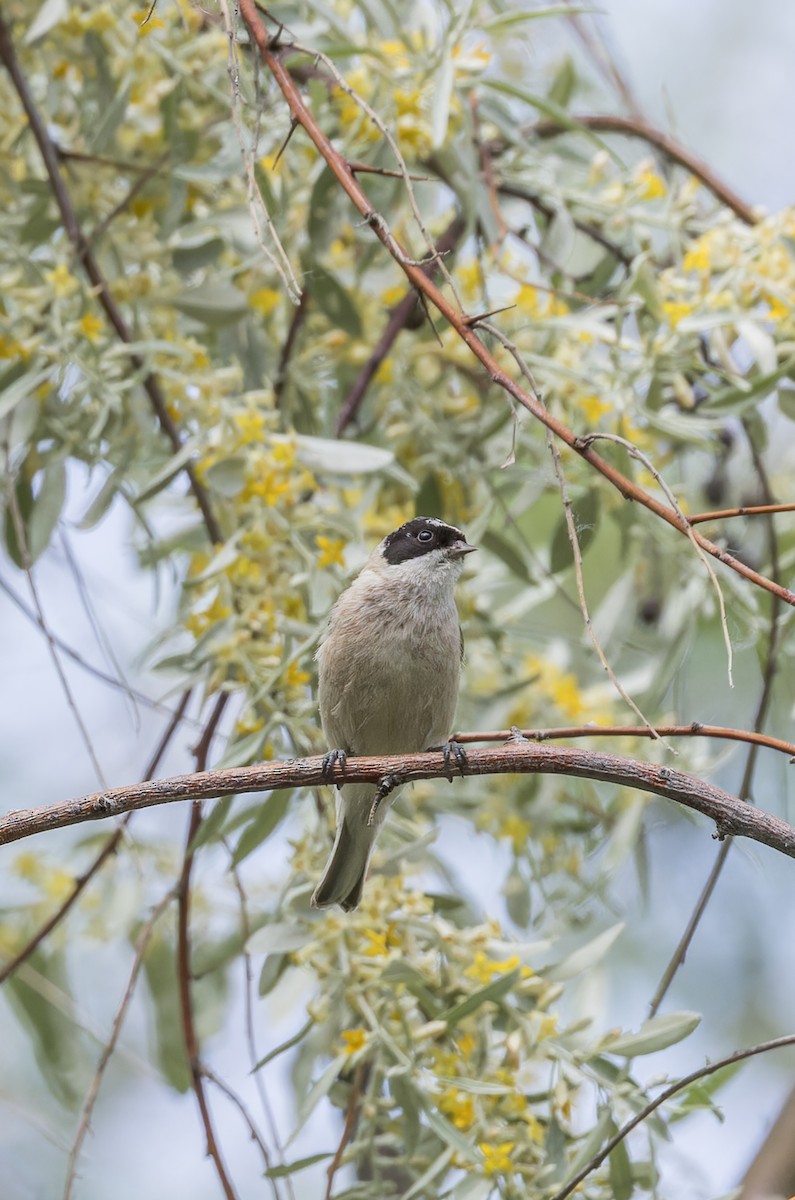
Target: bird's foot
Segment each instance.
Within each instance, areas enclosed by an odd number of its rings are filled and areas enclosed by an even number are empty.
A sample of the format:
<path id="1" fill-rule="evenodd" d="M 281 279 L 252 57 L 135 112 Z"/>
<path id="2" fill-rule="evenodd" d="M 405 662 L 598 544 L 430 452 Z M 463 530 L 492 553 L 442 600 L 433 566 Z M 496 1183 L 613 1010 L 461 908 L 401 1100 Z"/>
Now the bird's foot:
<path id="1" fill-rule="evenodd" d="M 462 745 L 453 738 L 450 738 L 441 748 L 446 769 L 446 777 L 449 782 L 453 782 L 452 764 L 453 759 L 461 777 L 465 776 L 465 770 L 467 762 L 466 754 Z"/>
<path id="2" fill-rule="evenodd" d="M 328 751 L 323 759 L 322 768 L 322 777 L 325 782 L 329 783 L 333 783 L 334 768 L 337 763 L 342 771 L 344 771 L 347 759 L 347 754 L 342 748 L 336 748 Z M 336 785 L 339 789 L 342 785 L 339 781 Z"/>
<path id="3" fill-rule="evenodd" d="M 516 743 L 522 743 L 528 741 L 528 740 L 519 728 L 519 727 L 515 725 L 510 728 L 510 735 L 507 744 Z"/>
<path id="4" fill-rule="evenodd" d="M 404 781 L 402 776 L 396 772 L 384 776 L 379 783 L 378 788 L 372 802 L 367 821 L 368 827 L 373 825 L 379 808 L 382 802 L 389 796 L 392 791 Z"/>

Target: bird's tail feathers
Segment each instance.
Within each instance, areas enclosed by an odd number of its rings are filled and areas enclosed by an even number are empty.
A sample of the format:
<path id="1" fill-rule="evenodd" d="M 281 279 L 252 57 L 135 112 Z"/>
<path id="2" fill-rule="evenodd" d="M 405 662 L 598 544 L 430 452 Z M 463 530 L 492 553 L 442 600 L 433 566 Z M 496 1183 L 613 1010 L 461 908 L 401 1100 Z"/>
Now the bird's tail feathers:
<path id="1" fill-rule="evenodd" d="M 375 792 L 371 784 L 349 784 L 339 793 L 336 836 L 324 873 L 310 901 L 313 907 L 323 908 L 338 904 L 346 911 L 351 911 L 359 905 L 373 849 L 384 814 L 378 813 L 372 824 L 367 824 Z"/>

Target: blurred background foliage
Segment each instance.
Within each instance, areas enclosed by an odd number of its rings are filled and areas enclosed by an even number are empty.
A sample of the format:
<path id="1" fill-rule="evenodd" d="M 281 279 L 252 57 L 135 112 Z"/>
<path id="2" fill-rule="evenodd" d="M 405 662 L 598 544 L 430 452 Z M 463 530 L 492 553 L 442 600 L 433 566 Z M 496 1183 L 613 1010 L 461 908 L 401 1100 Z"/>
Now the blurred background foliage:
<path id="1" fill-rule="evenodd" d="M 377 539 L 417 512 L 461 524 L 481 550 L 459 590 L 468 651 L 458 726 L 479 729 L 633 721 L 593 652 L 579 608 L 561 496 L 542 429 L 498 391 L 453 330 L 413 299 L 402 271 L 356 214 L 255 57 L 235 15 L 171 0 L 152 9 L 48 0 L 37 10 L 13 0 L 2 5 L 6 34 L 54 155 L 78 230 L 105 283 L 87 275 L 8 70 L 0 74 L 0 395 L 4 581 L 20 597 L 48 560 L 114 521 L 152 585 L 152 620 L 134 648 L 147 668 L 148 695 L 170 707 L 191 688 L 186 746 L 219 693 L 230 698 L 210 758 L 216 766 L 322 750 L 313 697 L 315 637 L 332 601 Z M 192 838 L 192 1003 L 206 1058 L 264 1121 L 268 1186 L 275 1197 L 320 1195 L 331 1164 L 334 1196 L 552 1196 L 653 1093 L 643 1059 L 690 1035 L 698 1018 L 671 1011 L 631 1034 L 607 1026 L 592 987 L 647 891 L 649 823 L 683 820 L 641 797 L 597 782 L 498 778 L 415 785 L 389 820 L 362 907 L 353 915 L 311 913 L 307 902 L 330 843 L 330 798 L 296 794 L 218 802 Z M 688 513 L 787 499 L 795 466 L 795 210 L 757 212 L 647 142 L 577 118 L 620 106 L 600 79 L 593 31 L 570 5 L 333 3 L 280 4 L 268 25 L 284 24 L 282 57 L 321 128 L 350 162 L 395 236 L 419 260 L 430 250 L 420 224 L 447 253 L 426 267 L 469 314 L 503 310 L 493 320 L 523 357 L 549 410 L 576 432 L 616 433 L 643 451 Z M 778 666 L 764 728 L 787 737 L 794 696 L 789 616 L 732 572 L 721 572 L 737 662 L 730 692 L 713 587 L 688 542 L 622 497 L 573 454 L 562 452 L 595 628 L 615 672 L 650 721 L 753 724 L 771 644 Z M 128 976 L 143 918 L 184 869 L 179 829 L 136 821 L 64 919 L 5 983 L 4 1033 L 50 1092 L 43 1136 L 57 1146 L 38 1166 L 10 1161 L 11 1196 L 35 1195 L 62 1177 L 79 1110 Z M 172 908 L 153 926 L 129 1031 L 95 1121 L 136 1071 L 156 1075 L 163 1091 L 190 1089 L 175 964 L 179 928 Z M 0 947 L 9 962 L 70 894 L 109 836 L 95 830 L 7 851 Z M 708 1085 L 662 1110 L 588 1178 L 589 1197 L 673 1194 L 658 1180 L 658 1147 L 671 1120 L 715 1103 Z M 712 522 L 706 532 L 766 574 L 792 579 L 795 523 L 787 517 Z M 694 743 L 678 745 L 679 765 L 737 789 L 746 757 Z M 775 763 L 763 807 L 788 816 L 792 788 Z M 616 446 L 604 453 L 663 501 L 658 479 Z M 244 1052 L 212 1054 L 230 1020 L 249 1027 Z M 188 464 L 217 526 L 210 536 L 184 476 Z M 702 1064 L 697 1055 L 654 1062 L 671 1077 Z M 101 1195 L 89 1160 L 80 1167 L 76 1195 Z M 668 761 L 666 748 L 637 740 L 617 749 Z M 220 1194 L 206 1165 L 192 1194 Z M 482 335 L 514 375 L 514 359 L 487 330 Z M 125 322 L 127 342 L 108 318 L 107 294 Z M 613 886 L 631 864 L 628 904 Z M 732 988 L 739 965 L 726 958 L 722 986 Z M 42 594 L 44 609 L 57 614 L 58 594 Z"/>

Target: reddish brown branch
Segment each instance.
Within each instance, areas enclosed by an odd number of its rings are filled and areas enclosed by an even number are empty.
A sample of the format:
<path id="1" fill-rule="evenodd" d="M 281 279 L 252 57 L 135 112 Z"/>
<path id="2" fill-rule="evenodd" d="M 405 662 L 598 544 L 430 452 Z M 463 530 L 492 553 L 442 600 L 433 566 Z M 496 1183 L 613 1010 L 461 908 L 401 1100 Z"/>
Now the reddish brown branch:
<path id="1" fill-rule="evenodd" d="M 282 91 L 293 117 L 299 122 L 362 217 L 399 265 L 415 288 L 438 309 L 471 351 L 489 372 L 492 382 L 503 389 L 555 435 L 599 472 L 627 499 L 636 501 L 684 535 L 694 538 L 701 549 L 758 586 L 778 596 L 788 604 L 795 607 L 795 592 L 764 576 L 694 530 L 690 531 L 686 518 L 669 505 L 647 492 L 598 453 L 586 438 L 581 438 L 549 412 L 541 402 L 522 387 L 503 369 L 461 312 L 454 307 L 420 266 L 403 250 L 370 200 L 351 170 L 350 165 L 328 139 L 307 107 L 289 72 L 271 47 L 268 33 L 253 0 L 240 0 L 240 11 L 254 45 Z"/>
<path id="2" fill-rule="evenodd" d="M 181 1021 L 191 1079 L 206 1137 L 207 1153 L 212 1159 L 221 1185 L 227 1200 L 238 1200 L 221 1155 L 204 1086 L 204 1076 L 192 1005 L 191 986 L 190 920 L 191 876 L 194 854 L 192 847 L 202 821 L 201 802 L 194 798 L 188 829 L 178 897 L 177 961 Z M 208 749 L 229 698 L 229 693 L 222 693 L 217 699 L 209 719 L 194 753 L 198 770 L 202 769 L 206 763 Z"/>
<path id="3" fill-rule="evenodd" d="M 68 190 L 61 174 L 58 154 L 45 122 L 38 110 L 14 49 L 9 28 L 0 12 L 0 59 L 8 72 L 37 143 L 57 206 L 67 235 L 104 312 L 120 341 L 129 346 L 135 340 L 102 272 L 95 256 L 82 231 Z M 182 448 L 182 442 L 176 425 L 168 411 L 166 400 L 159 381 L 155 374 L 148 370 L 139 353 L 129 350 L 130 365 L 142 375 L 142 383 L 161 428 L 176 452 Z M 223 536 L 204 490 L 191 466 L 185 468 L 191 489 L 212 542 L 221 543 Z"/>
<path id="4" fill-rule="evenodd" d="M 362 1095 L 369 1073 L 369 1063 L 360 1063 L 355 1070 L 345 1115 L 341 1137 L 333 1158 L 327 1170 L 327 1185 L 325 1195 L 325 1200 L 331 1200 L 335 1176 L 342 1163 L 345 1150 L 355 1132 L 361 1108 Z"/>
<path id="5" fill-rule="evenodd" d="M 522 774 L 550 774 L 595 779 L 660 795 L 705 815 L 717 825 L 717 837 L 745 836 L 795 858 L 795 829 L 781 819 L 741 801 L 709 783 L 670 768 L 591 750 L 541 746 L 518 740 L 496 748 L 469 749 L 463 775 Z M 323 757 L 272 762 L 180 776 L 114 789 L 35 809 L 14 811 L 0 819 L 0 846 L 45 831 L 165 803 L 296 787 L 318 787 L 327 781 Z M 333 782 L 379 782 L 389 775 L 398 775 L 403 782 L 446 777 L 448 769 L 441 751 L 408 755 L 350 758 L 343 769 L 335 766 Z"/>
<path id="6" fill-rule="evenodd" d="M 688 515 L 688 520 L 691 525 L 713 521 L 719 521 L 739 517 L 746 517 L 758 515 L 771 515 L 781 513 L 795 512 L 795 503 L 783 503 L 779 504 L 772 503 L 763 505 L 747 506 L 741 506 L 734 508 L 710 511 L 693 515 Z"/>
<path id="7" fill-rule="evenodd" d="M 759 219 L 753 208 L 747 204 L 722 181 L 702 159 L 686 149 L 672 137 L 639 118 L 607 114 L 572 115 L 570 119 L 575 128 L 570 125 L 564 125 L 552 118 L 545 118 L 528 127 L 526 132 L 540 138 L 549 138 L 576 131 L 576 125 L 594 132 L 612 133 L 639 138 L 660 151 L 665 157 L 690 171 L 711 192 L 743 221 L 748 224 L 756 224 Z"/>
<path id="8" fill-rule="evenodd" d="M 629 725 L 590 725 L 553 727 L 544 729 L 524 729 L 516 732 L 529 741 L 538 742 L 553 740 L 606 736 L 613 737 L 642 737 L 646 738 L 701 737 L 738 741 L 762 746 L 795 756 L 795 744 L 758 732 L 694 722 L 688 725 L 658 725 L 653 727 Z M 503 742 L 516 735 L 513 730 L 480 732 L 462 732 L 454 734 L 454 740 L 460 743 L 485 742 Z"/>

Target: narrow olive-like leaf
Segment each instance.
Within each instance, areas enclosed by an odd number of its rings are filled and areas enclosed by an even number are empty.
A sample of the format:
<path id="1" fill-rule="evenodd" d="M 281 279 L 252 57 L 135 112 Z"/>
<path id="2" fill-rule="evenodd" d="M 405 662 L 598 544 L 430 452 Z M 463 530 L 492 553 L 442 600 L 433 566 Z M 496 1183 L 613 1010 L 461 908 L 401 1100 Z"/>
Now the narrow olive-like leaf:
<path id="1" fill-rule="evenodd" d="M 577 538 L 583 556 L 598 527 L 599 496 L 593 488 L 571 504 Z M 565 569 L 573 564 L 573 550 L 569 536 L 568 524 L 563 514 L 553 535 L 550 551 L 550 571 L 554 574 Z"/>
<path id="2" fill-rule="evenodd" d="M 402 1200 L 411 1200 L 415 1197 L 421 1195 L 426 1196 L 431 1194 L 427 1189 L 433 1180 L 448 1167 L 455 1152 L 453 1148 L 448 1146 L 429 1166 L 423 1173 L 402 1196 Z"/>
<path id="3" fill-rule="evenodd" d="M 479 537 L 479 544 L 485 549 L 500 559 L 517 578 L 527 583 L 531 582 L 532 578 L 525 560 L 521 553 L 505 538 L 500 534 L 492 530 L 487 530 Z"/>
<path id="4" fill-rule="evenodd" d="M 135 496 L 134 503 L 139 504 L 143 503 L 166 487 L 177 474 L 183 469 L 193 456 L 194 449 L 191 443 L 187 442 L 164 464 L 148 482 L 144 488 Z"/>
<path id="5" fill-rule="evenodd" d="M 384 448 L 358 442 L 299 435 L 296 439 L 297 456 L 303 464 L 313 470 L 352 475 L 373 473 L 390 467 L 394 461 L 394 453 Z"/>
<path id="6" fill-rule="evenodd" d="M 465 1161 L 474 1163 L 479 1161 L 471 1139 L 467 1137 L 448 1121 L 437 1109 L 426 1106 L 425 1115 L 428 1124 L 441 1140 L 456 1151 Z"/>
<path id="7" fill-rule="evenodd" d="M 612 1200 L 629 1200 L 634 1191 L 634 1178 L 625 1140 L 621 1140 L 609 1154 L 609 1176 L 612 1195 Z M 611 1134 L 616 1130 L 611 1130 Z"/>
<path id="8" fill-rule="evenodd" d="M 226 498 L 231 498 L 239 494 L 245 484 L 246 460 L 241 456 L 235 455 L 220 459 L 208 466 L 204 473 L 204 479 L 209 489 Z"/>
<path id="9" fill-rule="evenodd" d="M 447 1021 L 448 1026 L 451 1030 L 464 1017 L 475 1011 L 487 1002 L 499 1000 L 510 991 L 520 976 L 521 968 L 517 968 L 503 975 L 499 976 L 455 1006 L 440 1014 L 440 1018 Z"/>
<path id="10" fill-rule="evenodd" d="M 432 144 L 435 149 L 442 145 L 446 139 L 448 126 L 454 77 L 452 58 L 450 52 L 445 52 L 438 69 L 434 75 L 434 86 L 431 116 L 431 130 Z"/>
<path id="11" fill-rule="evenodd" d="M 496 33 L 505 29 L 509 29 L 518 24 L 540 19 L 565 15 L 587 14 L 598 10 L 587 6 L 561 4 L 504 13 L 494 17 L 480 24 L 480 28 L 485 32 Z"/>
<path id="12" fill-rule="evenodd" d="M 58 24 L 67 18 L 69 14 L 69 6 L 66 0 L 44 0 L 23 39 L 24 45 L 30 45 L 45 35 Z"/>
<path id="13" fill-rule="evenodd" d="M 214 840 L 221 831 L 235 797 L 230 795 L 217 800 L 208 814 L 201 823 L 188 849 L 190 853 L 195 852 L 200 847 Z"/>
<path id="14" fill-rule="evenodd" d="M 340 329 L 352 336 L 358 338 L 362 332 L 361 320 L 357 308 L 345 288 L 329 273 L 313 264 L 306 286 L 318 307 L 325 315 L 333 327 Z"/>
<path id="15" fill-rule="evenodd" d="M 575 951 L 559 963 L 548 969 L 547 978 L 557 982 L 568 980 L 591 968 L 603 959 L 623 930 L 625 924 L 621 922 L 609 928 Z"/>
<path id="16" fill-rule="evenodd" d="M 293 1137 L 300 1129 L 316 1106 L 328 1093 L 338 1078 L 348 1060 L 348 1054 L 340 1054 L 330 1063 L 311 1087 L 298 1108 L 298 1122 Z"/>
<path id="17" fill-rule="evenodd" d="M 49 461 L 43 469 L 42 481 L 28 520 L 27 531 L 28 554 L 30 563 L 34 563 L 46 549 L 62 512 L 66 496 L 66 467 L 63 459 L 56 458 Z"/>
<path id="18" fill-rule="evenodd" d="M 286 790 L 272 793 L 263 804 L 261 809 L 243 832 L 236 845 L 232 859 L 233 865 L 238 865 L 272 833 L 284 817 L 290 800 L 291 790 Z"/>
<path id="19" fill-rule="evenodd" d="M 312 930 L 303 922 L 268 922 L 252 935 L 248 942 L 247 947 L 251 953 L 281 953 L 294 951 L 302 947 L 312 936 Z"/>
<path id="20" fill-rule="evenodd" d="M 248 763 L 256 759 L 266 740 L 267 734 L 264 729 L 260 729 L 235 740 L 228 745 L 224 753 L 215 765 L 215 769 L 223 769 Z"/>
<path id="21" fill-rule="evenodd" d="M 580 132 L 583 136 L 608 154 L 611 159 L 616 160 L 615 151 L 600 137 L 576 121 L 561 106 L 522 87 L 501 79 L 488 77 L 483 79 L 484 86 L 506 95 L 522 101 L 557 122 L 565 129 Z"/>
<path id="22" fill-rule="evenodd" d="M 219 328 L 234 323 L 251 310 L 246 295 L 231 284 L 217 282 L 204 284 L 171 298 L 170 303 L 176 308 L 187 315 L 209 326 Z"/>
<path id="23" fill-rule="evenodd" d="M 643 1023 L 637 1033 L 620 1034 L 616 1039 L 605 1038 L 600 1045 L 600 1051 L 630 1058 L 659 1051 L 679 1042 L 690 1035 L 701 1021 L 701 1014 L 685 1011 L 652 1018 Z"/>
<path id="24" fill-rule="evenodd" d="M 21 972 L 11 975 L 5 984 L 4 993 L 18 1019 L 30 1035 L 33 1052 L 50 1094 L 60 1103 L 69 1108 L 75 1107 L 84 1090 L 85 1082 L 83 1078 L 86 1049 L 68 1009 L 70 990 L 64 951 L 39 949 L 28 960 L 33 973 L 30 979 Z M 54 1001 L 49 990 L 65 995 L 67 1003 Z M 42 986 L 33 986 L 38 980 Z"/>
<path id="25" fill-rule="evenodd" d="M 263 1068 L 270 1062 L 295 1046 L 299 1044 L 315 1025 L 315 1021 L 311 1017 L 296 1033 L 263 1056 L 254 1066 L 251 1071 L 252 1073 Z"/>
<path id="26" fill-rule="evenodd" d="M 26 372 L 16 364 L 0 376 L 0 419 L 4 417 L 49 378 L 50 371 Z"/>
<path id="27" fill-rule="evenodd" d="M 274 954 L 266 957 L 260 975 L 258 992 L 261 997 L 270 993 L 279 981 L 290 963 L 286 954 Z"/>
<path id="28" fill-rule="evenodd" d="M 389 964 L 383 971 L 381 976 L 382 980 L 395 984 L 403 984 L 418 1000 L 426 1017 L 433 1020 L 439 1016 L 440 1004 L 436 996 L 430 989 L 421 973 L 409 964 L 402 961 L 396 961 Z"/>
<path id="29" fill-rule="evenodd" d="M 273 1179 L 283 1178 L 296 1173 L 308 1167 L 326 1159 L 333 1157 L 333 1151 L 316 1153 L 288 1164 L 279 1165 L 265 1170 L 264 1175 L 266 1178 Z"/>

